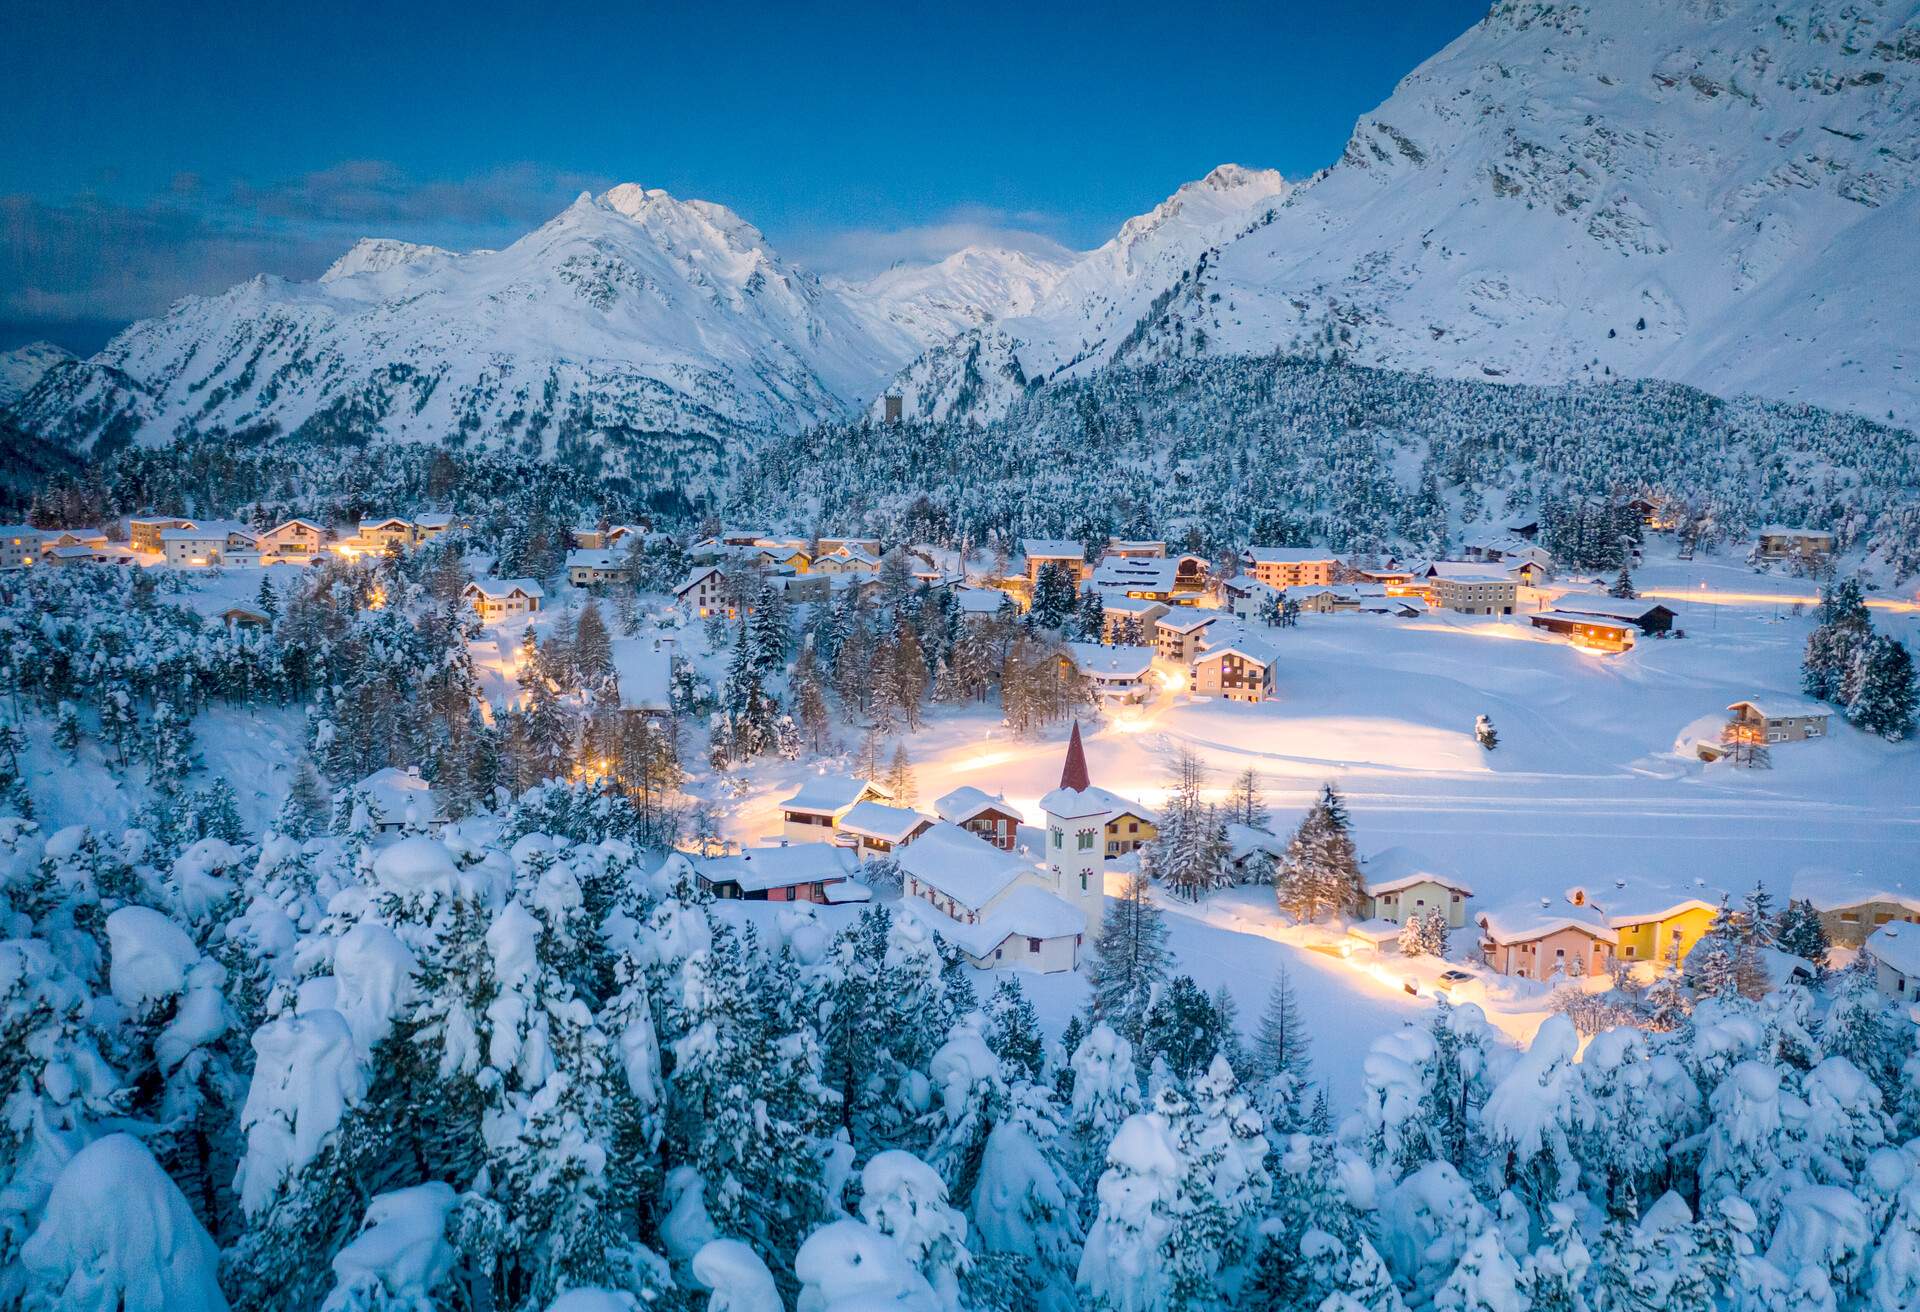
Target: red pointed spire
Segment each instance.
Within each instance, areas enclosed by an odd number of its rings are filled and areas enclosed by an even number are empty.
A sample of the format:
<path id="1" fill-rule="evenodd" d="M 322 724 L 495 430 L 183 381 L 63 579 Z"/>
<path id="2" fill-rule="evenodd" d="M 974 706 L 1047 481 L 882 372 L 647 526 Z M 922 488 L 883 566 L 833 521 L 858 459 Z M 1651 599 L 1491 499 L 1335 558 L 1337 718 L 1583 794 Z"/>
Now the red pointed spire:
<path id="1" fill-rule="evenodd" d="M 1073 726 L 1060 784 L 1060 788 L 1083 791 L 1090 786 L 1090 777 L 1077 720 Z"/>

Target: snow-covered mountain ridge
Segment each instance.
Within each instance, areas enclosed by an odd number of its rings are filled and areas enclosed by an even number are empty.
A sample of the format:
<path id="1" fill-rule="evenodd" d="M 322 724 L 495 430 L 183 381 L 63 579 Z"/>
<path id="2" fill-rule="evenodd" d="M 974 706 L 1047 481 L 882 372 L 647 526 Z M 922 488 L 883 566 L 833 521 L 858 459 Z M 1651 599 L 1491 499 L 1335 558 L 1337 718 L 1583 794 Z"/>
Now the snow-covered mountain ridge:
<path id="1" fill-rule="evenodd" d="M 193 433 L 271 431 L 319 439 L 380 437 L 510 446 L 538 453 L 670 432 L 724 438 L 799 428 L 858 409 L 894 370 L 936 340 L 1030 302 L 1054 275 L 1046 262 L 1010 252 L 969 249 L 934 267 L 855 288 L 832 288 L 782 258 L 753 226 L 724 206 L 627 184 L 593 198 L 584 194 L 560 215 L 503 250 L 465 253 L 380 239 L 361 240 L 312 284 L 258 276 L 220 295 L 184 298 L 166 316 L 132 325 L 92 359 L 43 368 L 15 408 L 23 425 L 87 451 L 131 441 L 152 445 Z"/>
<path id="2" fill-rule="evenodd" d="M 1033 379 L 1177 355 L 1336 352 L 1362 362 L 1455 376 L 1552 383 L 1621 375 L 1682 381 L 1724 395 L 1749 393 L 1849 410 L 1910 425 L 1920 422 L 1920 200 L 1920 7 L 1911 0 L 1775 3 L 1770 0 L 1598 0 L 1594 4 L 1501 2 L 1477 25 L 1409 75 L 1382 106 L 1360 119 L 1340 159 L 1151 289 L 1144 312 L 1123 325 L 1107 310 L 1077 317 L 1058 300 L 936 348 L 897 380 L 911 414 L 997 416 Z"/>

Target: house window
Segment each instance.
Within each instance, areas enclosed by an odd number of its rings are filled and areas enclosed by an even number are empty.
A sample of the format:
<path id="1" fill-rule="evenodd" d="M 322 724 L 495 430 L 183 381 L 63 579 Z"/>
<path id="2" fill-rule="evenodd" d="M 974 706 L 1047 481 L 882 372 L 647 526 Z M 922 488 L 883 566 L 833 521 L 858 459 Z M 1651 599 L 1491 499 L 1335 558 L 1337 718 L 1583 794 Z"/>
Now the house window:
<path id="1" fill-rule="evenodd" d="M 1094 849 L 1096 844 L 1096 832 L 1092 829 L 1081 829 L 1076 833 L 1078 851 L 1089 851 Z"/>
<path id="2" fill-rule="evenodd" d="M 1088 891 L 1089 887 L 1089 874 L 1083 870 L 1080 874 L 1080 884 L 1082 893 Z"/>
<path id="3" fill-rule="evenodd" d="M 1028 947 L 1029 954 L 1038 954 L 1041 950 L 1041 939 L 1029 936 L 1027 939 Z"/>
<path id="4" fill-rule="evenodd" d="M 1052 827 L 1049 832 L 1051 837 L 1052 845 L 1055 849 L 1060 849 L 1064 847 L 1064 830 L 1058 827 Z"/>

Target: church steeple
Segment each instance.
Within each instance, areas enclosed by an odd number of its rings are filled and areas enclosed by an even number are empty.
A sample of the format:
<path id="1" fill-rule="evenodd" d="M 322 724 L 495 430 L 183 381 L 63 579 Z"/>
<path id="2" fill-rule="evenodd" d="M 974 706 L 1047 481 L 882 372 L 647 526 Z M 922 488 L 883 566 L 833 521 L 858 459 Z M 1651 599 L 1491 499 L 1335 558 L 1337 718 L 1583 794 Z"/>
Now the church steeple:
<path id="1" fill-rule="evenodd" d="M 1071 736 L 1060 782 L 1060 788 L 1084 792 L 1090 785 L 1090 777 L 1077 720 L 1073 724 Z"/>

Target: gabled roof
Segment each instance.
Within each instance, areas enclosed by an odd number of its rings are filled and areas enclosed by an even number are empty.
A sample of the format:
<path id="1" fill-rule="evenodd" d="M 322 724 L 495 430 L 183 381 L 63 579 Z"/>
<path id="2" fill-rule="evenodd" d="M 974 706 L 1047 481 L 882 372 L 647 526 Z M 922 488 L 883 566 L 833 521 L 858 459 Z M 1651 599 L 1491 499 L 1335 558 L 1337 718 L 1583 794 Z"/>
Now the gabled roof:
<path id="1" fill-rule="evenodd" d="M 544 592 L 539 583 L 531 578 L 489 578 L 472 580 L 466 587 L 492 599 L 501 599 L 511 596 L 516 590 L 531 598 L 544 598 Z"/>
<path id="2" fill-rule="evenodd" d="M 1904 976 L 1920 976 L 1920 925 L 1889 923 L 1875 931 L 1864 943 L 1864 951 Z"/>
<path id="3" fill-rule="evenodd" d="M 923 827 L 931 823 L 928 817 L 910 808 L 899 807 L 872 800 L 857 802 L 837 823 L 837 829 L 864 837 L 892 843 L 903 843 Z"/>
<path id="4" fill-rule="evenodd" d="M 1157 627 L 1165 628 L 1173 632 L 1184 634 L 1194 632 L 1229 617 L 1220 612 L 1196 611 L 1177 609 L 1154 620 Z"/>
<path id="5" fill-rule="evenodd" d="M 1207 663 L 1228 654 L 1236 654 L 1244 659 L 1265 667 L 1272 667 L 1279 659 L 1279 652 L 1267 643 L 1257 638 L 1241 635 L 1221 643 L 1210 645 L 1206 650 L 1195 657 L 1195 664 Z"/>
<path id="6" fill-rule="evenodd" d="M 413 525 L 412 521 L 403 516 L 387 516 L 376 518 L 362 518 L 358 524 L 359 530 L 363 532 L 372 529 L 378 529 L 395 526 L 411 529 Z"/>
<path id="7" fill-rule="evenodd" d="M 1742 706 L 1750 706 L 1768 720 L 1795 718 L 1830 717 L 1835 708 L 1829 704 L 1774 694 L 1764 694 L 1757 697 L 1742 699 L 1728 705 L 1727 710 L 1734 710 Z"/>
<path id="8" fill-rule="evenodd" d="M 1602 616 L 1640 622 L 1655 612 L 1664 610 L 1671 614 L 1677 613 L 1658 602 L 1642 598 L 1630 599 L 1593 594 L 1564 594 L 1556 599 L 1556 608 L 1560 611 L 1574 614 Z"/>
<path id="9" fill-rule="evenodd" d="M 949 897 L 962 906 L 976 911 L 1023 877 L 1038 872 L 1035 864 L 1002 850 L 978 836 L 943 820 L 931 826 L 911 843 L 901 849 L 895 859 L 903 873 Z"/>
<path id="10" fill-rule="evenodd" d="M 1242 554 L 1243 561 L 1255 564 L 1296 564 L 1338 561 L 1337 555 L 1331 551 L 1317 548 L 1267 547 L 1255 546 L 1246 548 Z"/>
<path id="11" fill-rule="evenodd" d="M 1018 819 L 1021 815 L 1001 797 L 989 794 L 974 786 L 962 786 L 936 800 L 935 809 L 939 818 L 956 825 L 960 825 L 989 811 L 994 811 Z"/>
<path id="12" fill-rule="evenodd" d="M 1011 601 L 1011 594 L 996 588 L 964 586 L 954 589 L 953 593 L 957 607 L 963 614 L 988 615 L 997 614 L 1003 605 Z"/>
<path id="13" fill-rule="evenodd" d="M 1073 642 L 1067 644 L 1076 667 L 1083 673 L 1093 677 L 1129 678 L 1136 679 L 1144 677 L 1150 670 L 1154 656 L 1153 649 L 1143 646 L 1108 646 L 1096 643 Z"/>
<path id="14" fill-rule="evenodd" d="M 880 796 L 891 796 L 885 788 L 868 780 L 845 776 L 819 775 L 806 779 L 794 794 L 779 803 L 783 810 L 804 812 L 812 814 L 838 814 L 856 805 L 869 790 Z"/>
<path id="15" fill-rule="evenodd" d="M 1583 625 L 1590 627 L 1613 629 L 1624 633 L 1638 628 L 1632 619 L 1590 613 L 1559 610 L 1531 612 L 1528 618 L 1536 625 L 1548 622 Z"/>
<path id="16" fill-rule="evenodd" d="M 621 553 L 604 549 L 576 549 L 569 552 L 566 557 L 566 569 L 585 568 L 604 570 L 623 568 Z"/>
<path id="17" fill-rule="evenodd" d="M 1023 539 L 1021 545 L 1022 555 L 1029 559 L 1059 559 L 1068 558 L 1078 561 L 1084 560 L 1084 547 L 1081 543 L 1065 540 Z"/>
<path id="18" fill-rule="evenodd" d="M 453 521 L 452 513 L 430 512 L 415 516 L 414 522 L 417 527 L 425 529 L 440 529 L 450 527 Z"/>
<path id="19" fill-rule="evenodd" d="M 681 595 L 690 591 L 711 575 L 716 575 L 722 573 L 716 566 L 706 566 L 694 569 L 685 580 L 674 589 L 675 596 Z"/>
<path id="20" fill-rule="evenodd" d="M 1787 536 L 1832 538 L 1835 534 L 1830 530 L 1806 528 L 1796 528 L 1778 524 L 1769 524 L 1759 528 L 1756 533 L 1761 536 Z"/>
<path id="21" fill-rule="evenodd" d="M 982 960 L 1012 937 L 1029 937 L 1043 940 L 1067 938 L 1087 931 L 1085 915 L 1056 894 L 1040 887 L 1028 885 L 1013 888 L 988 912 L 971 925 L 948 916 L 920 898 L 905 898 L 899 907 L 975 958 Z"/>
<path id="22" fill-rule="evenodd" d="M 371 818 L 379 824 L 417 824 L 422 826 L 440 821 L 445 817 L 438 795 L 420 775 L 386 766 L 361 780 L 357 787 L 366 796 Z"/>
<path id="23" fill-rule="evenodd" d="M 844 849 L 828 843 L 809 842 L 751 849 L 729 856 L 693 859 L 692 863 L 697 873 L 710 884 L 734 883 L 744 892 L 759 892 L 809 883 L 821 883 L 849 878 L 854 872 L 857 860 Z"/>
<path id="24" fill-rule="evenodd" d="M 1563 930 L 1576 930 L 1605 943 L 1618 943 L 1618 933 L 1593 906 L 1575 907 L 1558 898 L 1524 900 L 1479 913 L 1476 919 L 1494 942 L 1504 944 L 1534 941 Z"/>
<path id="25" fill-rule="evenodd" d="M 1377 896 L 1411 887 L 1422 882 L 1431 882 L 1466 896 L 1474 894 L 1472 888 L 1454 873 L 1438 868 L 1423 855 L 1408 847 L 1396 846 L 1381 851 L 1367 858 L 1362 869 L 1365 892 L 1370 896 Z"/>
<path id="26" fill-rule="evenodd" d="M 236 520 L 223 519 L 192 521 L 192 527 L 184 527 L 163 529 L 160 536 L 163 541 L 205 540 L 217 537 L 222 538 L 235 534 L 256 540 L 259 535 L 250 525 Z"/>
<path id="27" fill-rule="evenodd" d="M 1139 589 L 1170 593 L 1178 579 L 1180 561 L 1158 557 L 1110 557 L 1100 562 L 1093 571 L 1091 581 L 1098 588 Z"/>
<path id="28" fill-rule="evenodd" d="M 1467 582 L 1510 582 L 1509 569 L 1497 563 L 1445 561 L 1431 561 L 1423 572 L 1429 577 L 1450 581 Z"/>
<path id="29" fill-rule="evenodd" d="M 612 657 L 622 709 L 666 713 L 671 711 L 671 652 L 646 639 L 636 638 L 617 638 L 611 642 Z"/>

